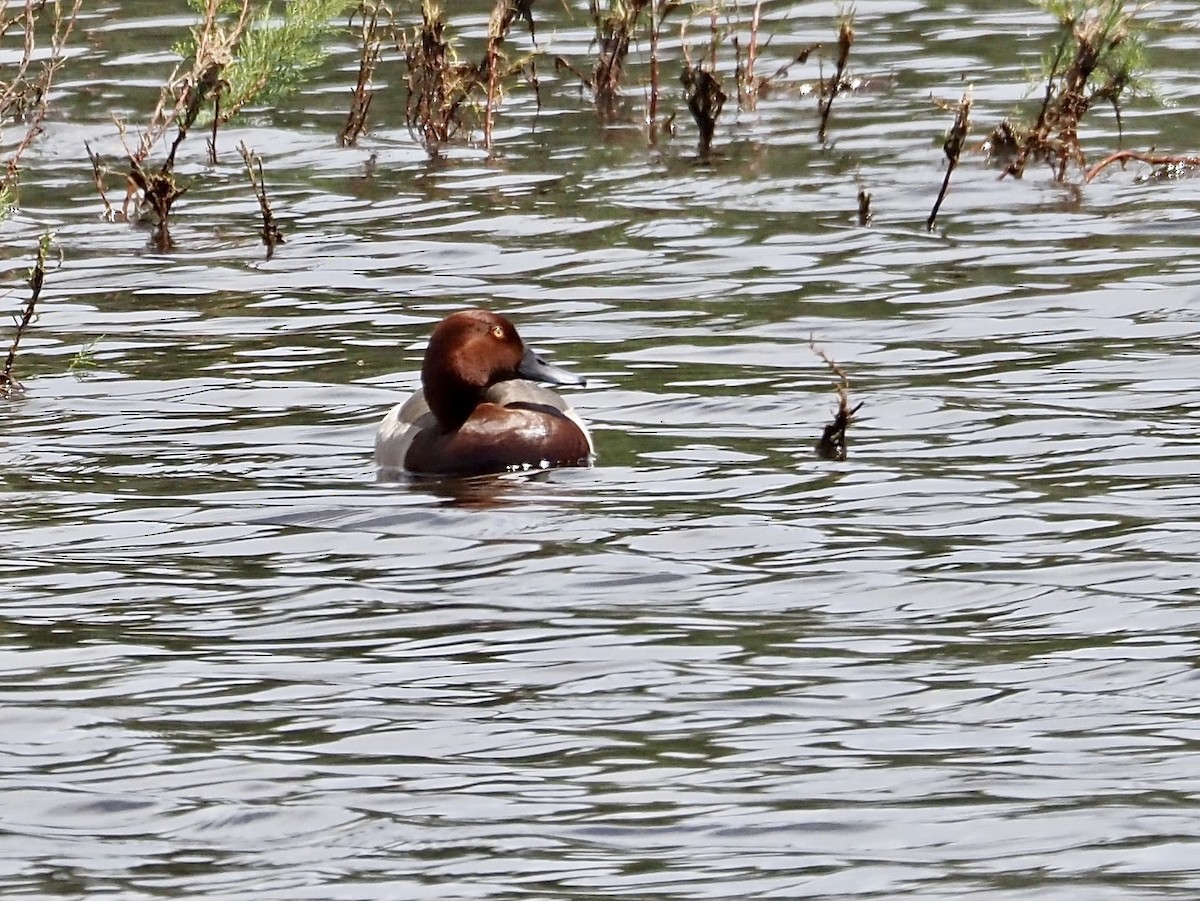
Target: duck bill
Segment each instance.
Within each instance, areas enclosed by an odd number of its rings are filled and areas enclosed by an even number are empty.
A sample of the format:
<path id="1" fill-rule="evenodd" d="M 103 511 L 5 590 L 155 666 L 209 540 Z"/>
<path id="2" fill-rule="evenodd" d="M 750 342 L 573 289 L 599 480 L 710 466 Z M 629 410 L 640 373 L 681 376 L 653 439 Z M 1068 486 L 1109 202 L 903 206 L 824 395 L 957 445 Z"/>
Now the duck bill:
<path id="1" fill-rule="evenodd" d="M 565 369 L 549 364 L 536 355 L 533 350 L 527 347 L 516 372 L 520 377 L 525 379 L 553 384 L 582 386 L 586 384 L 585 379 Z"/>

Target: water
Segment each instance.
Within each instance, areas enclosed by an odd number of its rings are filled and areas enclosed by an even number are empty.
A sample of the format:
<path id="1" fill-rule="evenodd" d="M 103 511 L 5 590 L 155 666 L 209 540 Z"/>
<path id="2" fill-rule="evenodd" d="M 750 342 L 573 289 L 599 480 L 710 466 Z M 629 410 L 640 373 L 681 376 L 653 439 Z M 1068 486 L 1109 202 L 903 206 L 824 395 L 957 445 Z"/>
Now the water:
<path id="1" fill-rule="evenodd" d="M 229 131 L 213 169 L 199 140 L 184 143 L 180 170 L 193 181 L 175 216 L 173 253 L 151 251 L 146 228 L 102 222 L 82 141 L 119 161 L 110 111 L 146 116 L 184 20 L 128 0 L 90 12 L 43 135 L 24 162 L 21 211 L 6 224 L 1 269 L 16 287 L 42 230 L 53 229 L 63 256 L 17 362 L 27 395 L 5 405 L 0 445 L 3 606 L 0 659 L 0 890 L 7 898 L 713 898 L 1193 898 L 1200 892 L 1197 729 L 1197 324 L 1200 182 L 1143 182 L 1138 164 L 1083 187 L 1054 185 L 1042 169 L 1002 183 L 974 154 L 962 162 L 933 235 L 922 228 L 942 178 L 940 140 L 952 117 L 929 103 L 973 87 L 977 138 L 1021 100 L 1045 44 L 1045 17 L 1023 4 L 857 3 L 855 69 L 877 86 L 837 100 L 822 150 L 811 98 L 792 87 L 722 123 L 713 166 L 698 166 L 685 109 L 675 138 L 649 147 L 632 117 L 604 126 L 570 80 L 542 64 L 543 108 L 514 88 L 498 120 L 496 153 L 461 147 L 432 162 L 404 129 L 394 67 L 361 148 L 336 148 L 355 51 L 346 43 L 299 99 Z M 529 342 L 590 378 L 569 397 L 595 429 L 597 468 L 457 483 L 376 484 L 369 454 L 376 422 L 414 383 L 426 335 L 446 311 L 482 304 L 510 313 Z M 1125 110 L 1125 146 L 1186 153 L 1199 147 L 1196 14 L 1186 3 L 1158 3 L 1149 41 L 1157 88 L 1175 104 Z M 767 72 L 798 47 L 833 36 L 832 5 L 771 3 Z M 861 410 L 844 464 L 815 460 L 811 448 L 835 405 L 835 381 L 810 339 L 845 368 Z M 258 148 L 287 242 L 267 261 L 235 144 Z M 549 7 L 539 32 L 557 53 L 587 54 L 586 21 Z M 1083 137 L 1094 160 L 1117 145 L 1111 113 L 1097 111 Z M 858 188 L 873 193 L 874 225 L 855 226 Z M 69 372 L 71 359 L 90 342 L 95 368 Z"/>

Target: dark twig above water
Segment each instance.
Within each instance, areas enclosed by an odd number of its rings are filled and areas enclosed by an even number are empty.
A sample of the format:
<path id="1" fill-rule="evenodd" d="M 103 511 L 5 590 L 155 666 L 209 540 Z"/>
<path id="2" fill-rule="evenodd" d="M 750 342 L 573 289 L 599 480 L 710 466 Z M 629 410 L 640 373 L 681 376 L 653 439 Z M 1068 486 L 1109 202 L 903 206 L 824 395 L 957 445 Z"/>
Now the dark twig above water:
<path id="1" fill-rule="evenodd" d="M 864 189 L 860 188 L 857 195 L 858 213 L 858 224 L 864 227 L 869 226 L 873 220 L 872 201 L 872 195 Z"/>
<path id="2" fill-rule="evenodd" d="M 825 99 L 819 106 L 821 115 L 817 139 L 823 144 L 826 139 L 829 119 L 833 103 L 843 87 L 843 81 L 848 62 L 849 54 L 855 38 L 853 15 L 848 13 L 843 16 L 839 24 L 838 47 L 838 56 L 833 78 L 824 87 Z"/>
<path id="3" fill-rule="evenodd" d="M 609 112 L 614 108 L 619 95 L 626 60 L 640 16 L 652 0 L 621 0 L 617 2 L 610 2 L 607 14 L 602 11 L 600 0 L 589 0 L 589 11 L 593 20 L 598 48 L 598 53 L 591 80 L 596 106 L 604 112 Z"/>
<path id="4" fill-rule="evenodd" d="M 948 191 L 951 177 L 958 164 L 960 156 L 970 130 L 970 113 L 972 105 L 972 97 L 969 88 L 959 101 L 954 122 L 942 146 L 947 160 L 947 166 L 942 185 L 926 223 L 927 231 L 933 231 L 939 211 Z"/>
<path id="5" fill-rule="evenodd" d="M 263 222 L 260 234 L 267 249 L 267 258 L 271 259 L 276 245 L 286 243 L 277 226 L 273 212 L 266 194 L 261 157 L 242 141 L 237 148 L 245 163 L 247 173 L 259 204 Z"/>
<path id="6" fill-rule="evenodd" d="M 35 263 L 29 273 L 27 283 L 30 289 L 30 295 L 21 315 L 16 321 L 16 329 L 3 369 L 0 373 L 0 396 L 7 398 L 24 392 L 23 387 L 12 375 L 18 349 L 23 336 L 33 319 L 44 282 L 46 261 L 52 241 L 52 235 L 44 234 L 39 241 Z"/>
<path id="7" fill-rule="evenodd" d="M 838 379 L 837 393 L 838 399 L 838 409 L 832 422 L 825 426 L 821 437 L 815 446 L 816 455 L 826 460 L 843 461 L 847 458 L 846 429 L 862 406 L 862 402 L 852 408 L 849 404 L 849 380 L 844 370 L 821 348 L 810 339 L 810 346 L 816 355 L 825 363 Z"/>
<path id="8" fill-rule="evenodd" d="M 89 143 L 85 140 L 85 149 L 93 168 L 94 183 L 100 196 L 104 209 L 104 220 L 111 222 L 116 220 L 116 213 L 107 197 L 104 178 L 109 171 L 101 156 L 93 151 Z"/>
<path id="9" fill-rule="evenodd" d="M 361 41 L 360 62 L 356 84 L 351 94 L 351 104 L 346 122 L 338 136 L 340 146 L 353 146 L 365 128 L 369 111 L 375 92 L 372 88 L 374 73 L 379 62 L 382 49 L 379 19 L 381 11 L 391 20 L 392 14 L 391 9 L 382 3 L 362 2 L 351 21 L 356 17 L 361 19 L 360 37 Z M 389 21 L 389 28 L 394 32 L 394 22 Z"/>

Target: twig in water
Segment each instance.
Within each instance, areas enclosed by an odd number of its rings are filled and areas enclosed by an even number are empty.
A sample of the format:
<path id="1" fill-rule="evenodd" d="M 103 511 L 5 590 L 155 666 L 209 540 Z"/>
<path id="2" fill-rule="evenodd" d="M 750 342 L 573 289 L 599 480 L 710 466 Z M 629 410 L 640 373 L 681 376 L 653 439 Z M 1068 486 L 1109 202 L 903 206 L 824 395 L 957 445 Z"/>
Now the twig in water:
<path id="1" fill-rule="evenodd" d="M 954 123 L 951 128 L 943 145 L 943 149 L 947 159 L 947 167 L 941 188 L 926 224 L 927 231 L 933 231 L 939 210 L 948 191 L 951 176 L 956 167 L 970 129 L 970 113 L 973 101 L 969 87 L 959 102 Z"/>
<path id="2" fill-rule="evenodd" d="M 860 188 L 857 195 L 858 207 L 858 221 L 859 225 L 865 227 L 871 224 L 873 217 L 873 212 L 871 207 L 872 195 L 864 189 Z"/>
<path id="3" fill-rule="evenodd" d="M 816 346 L 814 341 L 810 337 L 810 347 L 839 379 L 837 390 L 838 400 L 838 409 L 833 421 L 824 427 L 823 433 L 815 447 L 816 455 L 827 460 L 844 461 L 847 457 L 846 432 L 847 427 L 862 406 L 862 402 L 852 408 L 849 405 L 849 381 L 845 372 L 823 349 Z"/>
<path id="4" fill-rule="evenodd" d="M 391 9 L 382 3 L 362 2 L 356 12 L 362 18 L 360 63 L 356 85 L 352 92 L 351 104 L 347 120 L 338 136 L 340 146 L 354 146 L 360 134 L 365 130 L 368 113 L 375 93 L 371 87 L 375 71 L 381 55 L 382 39 L 379 34 L 379 15 L 381 11 L 392 17 Z M 391 26 L 394 32 L 394 20 Z"/>
<path id="5" fill-rule="evenodd" d="M 589 0 L 589 10 L 595 29 L 598 52 L 590 83 L 593 89 L 595 104 L 603 114 L 612 113 L 617 103 L 626 60 L 639 16 L 653 0 L 629 0 L 625 2 L 609 1 L 609 13 L 604 16 L 599 0 Z"/>
<path id="6" fill-rule="evenodd" d="M 490 149 L 492 145 L 495 110 L 500 100 L 502 79 L 507 73 L 501 70 L 501 63 L 504 58 L 503 45 L 509 31 L 518 17 L 527 22 L 532 40 L 536 40 L 534 22 L 532 16 L 532 0 L 496 0 L 488 24 L 488 38 L 484 57 L 480 69 L 482 75 L 486 75 L 486 90 L 483 131 L 484 147 Z"/>
<path id="7" fill-rule="evenodd" d="M 688 107 L 699 128 L 699 141 L 698 154 L 701 160 L 708 160 L 715 131 L 715 126 L 727 97 L 721 89 L 720 83 L 715 74 L 701 65 L 693 67 L 686 62 L 681 78 L 684 87 Z"/>
<path id="8" fill-rule="evenodd" d="M 1084 184 L 1089 183 L 1106 167 L 1118 162 L 1123 163 L 1130 160 L 1134 160 L 1156 166 L 1171 167 L 1200 167 L 1200 156 L 1159 155 L 1127 150 L 1121 150 L 1113 153 L 1087 170 L 1084 179 Z"/>
<path id="9" fill-rule="evenodd" d="M 659 47 L 665 17 L 681 5 L 675 0 L 653 0 L 650 4 L 650 24 L 649 95 L 646 119 L 652 142 L 655 135 L 660 93 L 660 70 Z"/>
<path id="10" fill-rule="evenodd" d="M 20 341 L 33 318 L 44 282 L 46 258 L 53 240 L 51 234 L 43 234 L 39 242 L 35 264 L 30 271 L 27 282 L 30 289 L 30 296 L 20 317 L 16 319 L 16 330 L 3 369 L 0 373 L 0 397 L 9 398 L 24 391 L 23 386 L 13 377 L 12 373 Z"/>
<path id="11" fill-rule="evenodd" d="M 841 90 L 850 50 L 855 37 L 852 11 L 842 15 L 839 23 L 838 46 L 838 57 L 834 75 L 828 86 L 828 95 L 826 100 L 820 104 L 821 115 L 818 135 L 818 139 L 823 145 L 826 139 L 828 122 L 834 100 Z"/>
<path id="12" fill-rule="evenodd" d="M 286 243 L 276 224 L 275 219 L 266 194 L 261 157 L 255 152 L 249 149 L 244 142 L 240 142 L 238 149 L 245 163 L 248 176 L 258 201 L 263 221 L 263 225 L 260 233 L 263 242 L 267 247 L 267 259 L 271 258 L 277 244 Z"/>
<path id="13" fill-rule="evenodd" d="M 1082 169 L 1086 163 L 1079 135 L 1081 120 L 1097 102 L 1113 107 L 1118 129 L 1121 133 L 1121 102 L 1124 97 L 1145 92 L 1142 32 L 1146 29 L 1136 18 L 1148 5 L 1120 0 L 1093 0 L 1067 3 L 1056 0 L 1039 0 L 1039 5 L 1059 19 L 1060 39 L 1045 69 L 1046 85 L 1037 119 L 1032 127 L 1009 126 L 1017 139 L 1016 153 L 1010 154 L 1002 174 L 1021 178 L 1030 159 L 1049 162 L 1057 182 L 1065 181 L 1068 166 L 1073 163 Z"/>
<path id="14" fill-rule="evenodd" d="M 720 80 L 716 74 L 717 65 L 716 54 L 719 38 L 719 33 L 716 8 L 714 6 L 711 16 L 707 61 L 702 58 L 699 63 L 693 64 L 686 39 L 687 21 L 681 25 L 681 42 L 684 52 L 684 64 L 681 76 L 688 108 L 699 129 L 698 154 L 701 161 L 707 162 L 710 156 L 712 142 L 715 132 L 715 126 L 727 97 L 721 88 Z"/>
<path id="15" fill-rule="evenodd" d="M 104 207 L 104 220 L 111 222 L 116 220 L 116 213 L 107 197 L 104 182 L 104 176 L 108 173 L 108 168 L 99 154 L 95 153 L 90 146 L 89 142 L 85 141 L 85 148 L 93 168 L 94 182 Z"/>

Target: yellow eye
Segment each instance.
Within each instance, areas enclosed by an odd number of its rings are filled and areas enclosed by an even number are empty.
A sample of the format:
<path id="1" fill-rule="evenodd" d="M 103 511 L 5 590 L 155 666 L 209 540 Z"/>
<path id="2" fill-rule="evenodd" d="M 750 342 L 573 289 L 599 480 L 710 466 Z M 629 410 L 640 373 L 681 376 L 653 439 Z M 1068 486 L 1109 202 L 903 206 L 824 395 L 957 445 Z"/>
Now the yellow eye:
<path id="1" fill-rule="evenodd" d="M 497 339 L 503 340 L 505 338 L 505 334 L 503 329 L 500 325 L 495 325 L 491 331 L 491 334 Z"/>

